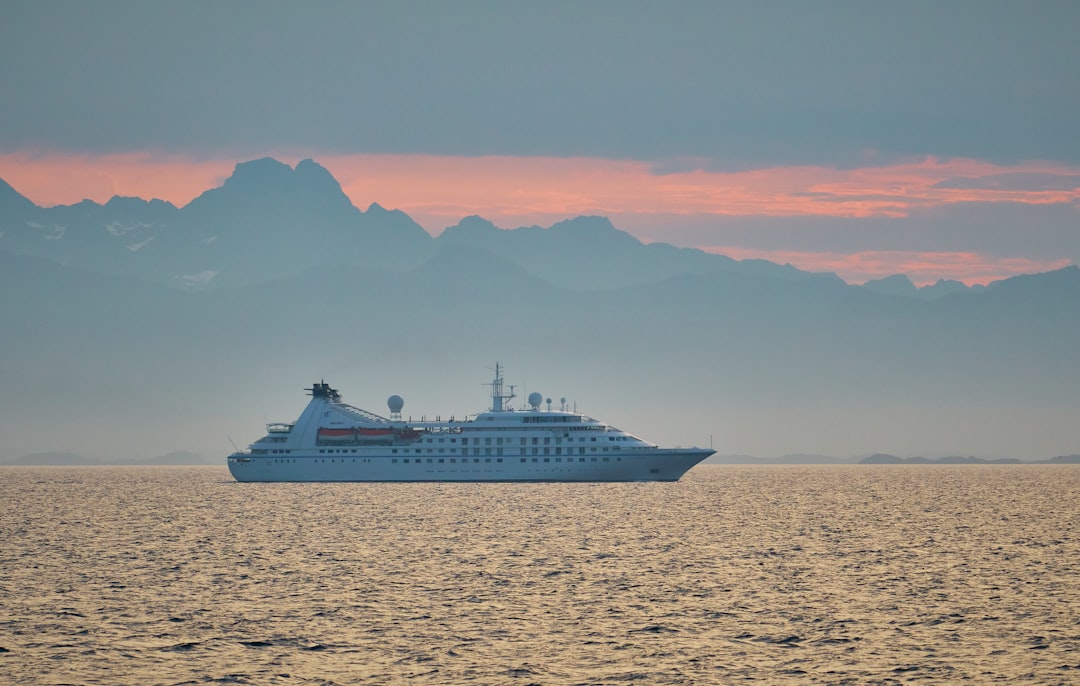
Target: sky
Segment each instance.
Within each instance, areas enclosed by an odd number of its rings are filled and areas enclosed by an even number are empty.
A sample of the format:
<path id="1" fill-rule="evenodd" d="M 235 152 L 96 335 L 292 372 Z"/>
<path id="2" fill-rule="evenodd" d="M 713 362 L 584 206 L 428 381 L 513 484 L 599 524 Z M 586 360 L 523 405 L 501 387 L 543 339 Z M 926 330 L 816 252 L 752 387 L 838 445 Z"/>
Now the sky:
<path id="1" fill-rule="evenodd" d="M 239 161 L 269 156 L 292 163 L 309 156 L 330 170 L 356 205 L 402 209 L 434 235 L 474 213 L 508 229 L 597 213 L 646 242 L 660 241 L 745 258 L 762 258 L 811 270 L 833 271 L 853 283 L 904 272 L 921 285 L 945 278 L 977 283 L 1080 263 L 1080 40 L 1080 2 L 632 2 L 120 2 L 95 3 L 6 0 L 0 25 L 0 177 L 36 203 L 48 206 L 121 195 L 162 198 L 181 205 L 223 181 Z"/>

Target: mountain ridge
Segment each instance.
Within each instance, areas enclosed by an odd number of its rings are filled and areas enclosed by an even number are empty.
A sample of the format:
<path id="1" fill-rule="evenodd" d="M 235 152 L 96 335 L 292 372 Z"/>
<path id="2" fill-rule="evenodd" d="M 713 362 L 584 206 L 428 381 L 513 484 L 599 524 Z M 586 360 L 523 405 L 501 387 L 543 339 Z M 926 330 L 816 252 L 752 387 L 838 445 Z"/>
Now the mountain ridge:
<path id="1" fill-rule="evenodd" d="M 579 290 L 607 289 L 627 284 L 660 281 L 677 274 L 734 271 L 794 279 L 834 274 L 816 274 L 762 260 L 742 260 L 662 243 L 645 244 L 600 216 L 571 217 L 546 227 L 530 226 L 504 229 L 478 216 L 465 217 L 434 238 L 402 211 L 385 209 L 375 201 L 365 211 L 354 206 L 334 176 L 310 157 L 292 166 L 268 156 L 239 163 L 219 187 L 207 189 L 181 208 L 162 200 L 114 196 L 103 205 L 87 200 L 71 205 L 39 207 L 0 179 L 0 249 L 181 288 L 216 288 L 263 282 L 325 264 L 368 264 L 410 271 L 449 243 L 473 245 L 522 265 L 541 278 Z M 906 276 L 896 275 L 864 284 L 865 289 L 927 299 L 981 290 L 945 280 L 917 289 Z"/>

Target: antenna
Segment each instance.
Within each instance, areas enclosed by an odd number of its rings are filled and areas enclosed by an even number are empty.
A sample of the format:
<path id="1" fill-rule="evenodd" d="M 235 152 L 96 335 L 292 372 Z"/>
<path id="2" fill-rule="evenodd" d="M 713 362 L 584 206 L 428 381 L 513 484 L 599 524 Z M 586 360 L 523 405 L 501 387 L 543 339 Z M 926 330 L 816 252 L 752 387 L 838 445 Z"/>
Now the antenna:
<path id="1" fill-rule="evenodd" d="M 227 435 L 227 438 L 230 443 L 233 447 L 236 452 L 240 452 L 240 450 L 235 443 L 231 438 L 232 437 Z"/>
<path id="2" fill-rule="evenodd" d="M 491 411 L 496 412 L 500 412 L 505 411 L 507 402 L 515 397 L 514 390 L 515 386 L 509 386 L 509 393 L 503 393 L 503 380 L 501 374 L 501 367 L 499 363 L 496 363 L 495 370 L 495 376 L 492 382 L 486 385 L 492 386 L 492 400 Z"/>

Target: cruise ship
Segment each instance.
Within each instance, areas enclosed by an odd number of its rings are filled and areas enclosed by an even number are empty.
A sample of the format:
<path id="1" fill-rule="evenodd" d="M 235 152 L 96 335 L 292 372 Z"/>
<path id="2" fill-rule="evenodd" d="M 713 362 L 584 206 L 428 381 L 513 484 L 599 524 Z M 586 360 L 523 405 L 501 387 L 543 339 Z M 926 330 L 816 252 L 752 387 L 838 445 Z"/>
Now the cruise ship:
<path id="1" fill-rule="evenodd" d="M 340 393 L 323 381 L 306 390 L 312 398 L 295 423 L 268 423 L 266 436 L 228 457 L 229 472 L 240 482 L 592 482 L 675 481 L 715 451 L 701 448 L 664 448 L 566 407 L 565 399 L 557 410 L 538 393 L 531 393 L 524 409 L 511 408 L 514 386 L 504 386 L 501 368 L 496 364 L 490 410 L 458 420 L 402 420 L 403 399 L 395 394 L 388 399 L 389 418 L 345 404 Z"/>

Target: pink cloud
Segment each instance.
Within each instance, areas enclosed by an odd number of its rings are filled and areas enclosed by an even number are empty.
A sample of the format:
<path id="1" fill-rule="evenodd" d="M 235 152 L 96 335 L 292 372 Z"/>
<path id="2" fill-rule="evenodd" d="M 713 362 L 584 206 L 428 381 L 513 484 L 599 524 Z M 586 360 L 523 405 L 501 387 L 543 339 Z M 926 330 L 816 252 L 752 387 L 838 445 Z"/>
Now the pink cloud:
<path id="1" fill-rule="evenodd" d="M 414 155 L 358 156 L 323 156 L 319 158 L 341 181 L 349 196 L 365 204 L 371 201 L 404 210 L 433 233 L 469 214 L 479 214 L 501 225 L 544 224 L 580 214 L 602 214 L 617 219 L 621 215 L 661 215 L 905 217 L 915 210 L 964 202 L 1002 202 L 1036 204 L 1064 203 L 1080 200 L 1080 186 L 1060 181 L 1077 177 L 1079 170 L 1052 163 L 1027 163 L 1005 167 L 972 160 L 922 160 L 889 166 L 842 170 L 819 167 L 787 167 L 734 172 L 706 171 L 697 164 L 685 171 L 656 174 L 646 162 L 587 158 L 531 158 L 497 157 L 455 158 Z M 981 177 L 1005 173 L 1045 179 L 1045 188 L 953 187 L 945 182 L 960 177 Z"/>

